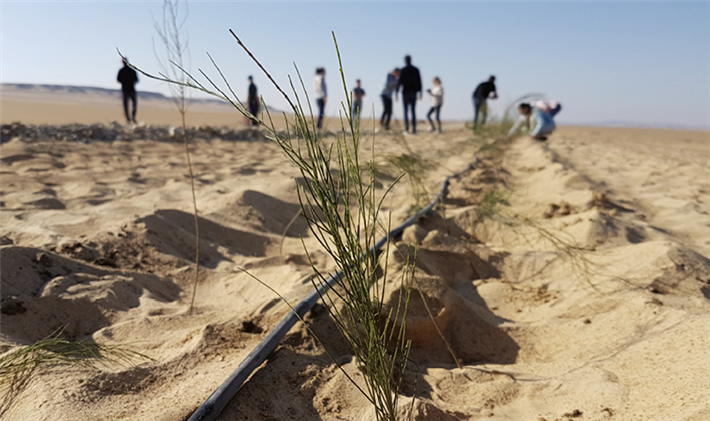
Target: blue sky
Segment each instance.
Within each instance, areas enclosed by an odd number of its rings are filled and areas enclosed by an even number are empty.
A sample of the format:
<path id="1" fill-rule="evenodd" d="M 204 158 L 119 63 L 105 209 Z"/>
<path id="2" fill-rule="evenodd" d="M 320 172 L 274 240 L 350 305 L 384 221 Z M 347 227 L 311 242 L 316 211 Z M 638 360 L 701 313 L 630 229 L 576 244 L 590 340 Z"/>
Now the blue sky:
<path id="1" fill-rule="evenodd" d="M 442 79 L 445 92 L 443 119 L 467 119 L 472 113 L 471 94 L 476 85 L 492 74 L 496 75 L 500 99 L 491 103 L 494 113 L 526 93 L 538 92 L 564 103 L 559 123 L 587 123 L 620 121 L 661 126 L 710 127 L 710 2 L 277 2 L 192 2 L 186 24 L 190 39 L 191 69 L 201 68 L 213 74 L 205 53 L 210 51 L 238 92 L 246 94 L 246 76 L 253 74 L 266 102 L 283 110 L 286 105 L 228 33 L 232 28 L 281 84 L 287 85 L 287 75 L 294 75 L 293 62 L 297 64 L 310 92 L 315 67 L 325 66 L 330 93 L 328 113 L 334 116 L 344 95 L 337 72 L 337 60 L 330 32 L 336 31 L 349 85 L 359 77 L 367 93 L 366 102 L 381 110 L 380 94 L 386 73 L 403 63 L 403 55 L 411 54 L 427 88 L 435 75 Z M 2 1 L 0 78 L 3 83 L 44 83 L 118 88 L 115 78 L 120 66 L 117 47 L 138 66 L 152 72 L 159 71 L 152 45 L 155 34 L 152 17 L 160 18 L 163 9 L 159 1 L 24 2 Z M 167 87 L 143 77 L 137 88 L 167 93 Z M 417 108 L 422 116 L 429 107 L 427 97 Z M 395 105 L 395 116 L 401 116 L 401 102 Z"/>

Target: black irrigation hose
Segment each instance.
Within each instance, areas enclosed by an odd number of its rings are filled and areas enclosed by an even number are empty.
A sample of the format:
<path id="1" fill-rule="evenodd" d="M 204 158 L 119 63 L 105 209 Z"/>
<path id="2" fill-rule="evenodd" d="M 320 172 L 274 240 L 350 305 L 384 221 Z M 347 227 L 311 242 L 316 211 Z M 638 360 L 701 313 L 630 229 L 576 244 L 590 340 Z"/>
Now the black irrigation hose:
<path id="1" fill-rule="evenodd" d="M 237 368 L 209 397 L 191 416 L 187 421 L 214 421 L 228 403 L 255 369 L 265 361 L 267 357 L 296 323 L 304 318 L 306 313 L 314 306 L 321 296 L 327 292 L 344 274 L 339 270 L 336 274 L 332 275 L 322 284 L 297 305 L 293 309 L 267 336 L 247 357 Z M 447 191 L 450 179 L 458 177 L 472 169 L 479 160 L 474 153 L 474 161 L 466 167 L 463 171 L 446 177 L 439 192 L 432 202 L 381 239 L 369 250 L 370 254 L 380 250 L 390 239 L 398 236 L 403 233 L 404 229 L 415 223 L 421 217 L 431 212 L 438 202 L 442 200 Z"/>

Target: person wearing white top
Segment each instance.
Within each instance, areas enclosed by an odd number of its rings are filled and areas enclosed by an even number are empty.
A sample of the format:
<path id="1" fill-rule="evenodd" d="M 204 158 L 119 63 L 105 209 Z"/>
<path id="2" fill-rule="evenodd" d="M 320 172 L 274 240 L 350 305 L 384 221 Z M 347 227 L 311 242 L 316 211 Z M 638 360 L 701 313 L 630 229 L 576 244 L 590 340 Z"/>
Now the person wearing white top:
<path id="1" fill-rule="evenodd" d="M 531 105 L 527 103 L 521 103 L 518 107 L 518 111 L 520 116 L 509 132 L 509 136 L 515 135 L 518 131 L 521 128 L 535 140 L 546 141 L 548 136 L 557 128 L 552 117 L 558 113 L 561 108 L 560 103 L 555 103 L 553 108 L 549 108 L 549 104 L 539 104 L 541 107 Z"/>
<path id="2" fill-rule="evenodd" d="M 551 117 L 555 117 L 555 116 L 561 109 L 561 104 L 554 100 L 547 99 L 543 99 L 536 102 L 534 106 L 538 108 L 549 114 Z"/>
<path id="3" fill-rule="evenodd" d="M 427 115 L 427 119 L 428 119 L 431 125 L 431 132 L 437 131 L 441 134 L 440 110 L 443 103 L 443 89 L 439 77 L 433 77 L 433 87 L 426 92 L 431 96 L 431 107 Z M 433 121 L 432 122 L 431 116 L 435 112 L 435 116 L 437 125 L 436 127 Z"/>
<path id="4" fill-rule="evenodd" d="M 319 112 L 318 116 L 317 125 L 318 129 L 322 128 L 322 120 L 323 120 L 325 104 L 327 99 L 327 89 L 325 81 L 325 68 L 317 68 L 316 72 L 314 88 L 315 96 Z"/>

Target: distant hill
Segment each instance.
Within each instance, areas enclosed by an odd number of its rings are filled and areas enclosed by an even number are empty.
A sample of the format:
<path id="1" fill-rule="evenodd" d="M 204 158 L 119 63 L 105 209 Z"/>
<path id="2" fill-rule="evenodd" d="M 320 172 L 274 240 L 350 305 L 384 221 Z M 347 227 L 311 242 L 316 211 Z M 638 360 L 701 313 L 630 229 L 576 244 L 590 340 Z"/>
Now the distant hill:
<path id="1" fill-rule="evenodd" d="M 120 89 L 112 89 L 95 87 L 62 85 L 36 84 L 24 84 L 2 83 L 1 88 L 3 92 L 11 91 L 42 92 L 62 93 L 88 95 L 92 95 L 120 97 L 121 93 Z M 141 99 L 172 101 L 173 99 L 161 93 L 138 90 Z M 203 98 L 190 98 L 190 102 L 201 104 L 210 104 L 227 105 L 222 101 L 217 99 Z"/>
<path id="2" fill-rule="evenodd" d="M 109 123 L 116 120 L 124 120 L 120 89 L 85 86 L 19 83 L 1 83 L 0 88 L 0 98 L 2 102 L 2 111 L 0 118 L 3 124 L 18 122 L 29 124 L 54 124 L 81 123 L 79 124 Z M 226 101 L 203 96 L 190 98 L 187 120 L 189 125 L 232 126 L 238 119 L 243 126 L 242 116 Z M 174 123 L 175 104 L 171 96 L 162 93 L 138 90 L 138 119 L 147 124 L 169 125 Z M 278 110 L 269 107 L 269 113 L 280 114 Z"/>

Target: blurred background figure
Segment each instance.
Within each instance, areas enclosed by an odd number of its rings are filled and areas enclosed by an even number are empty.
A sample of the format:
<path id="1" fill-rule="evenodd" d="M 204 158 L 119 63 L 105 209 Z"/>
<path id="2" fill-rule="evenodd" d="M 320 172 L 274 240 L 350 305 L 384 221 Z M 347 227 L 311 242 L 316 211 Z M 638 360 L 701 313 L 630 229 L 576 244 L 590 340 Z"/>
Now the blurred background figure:
<path id="1" fill-rule="evenodd" d="M 327 89 L 325 79 L 325 69 L 321 67 L 316 69 L 316 72 L 314 88 L 316 101 L 318 108 L 318 113 L 317 128 L 320 129 L 322 128 L 322 122 L 324 114 L 325 105 L 327 100 Z"/>
<path id="2" fill-rule="evenodd" d="M 381 95 L 384 110 L 380 121 L 382 129 L 389 130 L 389 125 L 392 115 L 392 94 L 396 91 L 399 79 L 400 71 L 397 67 L 386 76 L 385 85 Z"/>
<path id="3" fill-rule="evenodd" d="M 397 89 L 402 88 L 402 96 L 404 107 L 404 122 L 405 128 L 404 133 L 407 134 L 409 129 L 408 110 L 411 110 L 412 124 L 412 134 L 416 134 L 416 105 L 417 97 L 421 99 L 422 84 L 419 70 L 411 64 L 411 56 L 407 55 L 405 58 L 405 67 L 401 69 Z"/>
<path id="4" fill-rule="evenodd" d="M 441 107 L 443 104 L 443 89 L 441 85 L 440 77 L 433 77 L 433 88 L 426 91 L 431 97 L 431 107 L 427 115 L 427 119 L 428 119 L 431 125 L 431 132 L 437 131 L 441 134 L 440 111 Z M 431 114 L 435 113 L 436 122 L 438 127 L 435 127 L 434 123 L 431 118 Z"/>
<path id="5" fill-rule="evenodd" d="M 365 96 L 365 92 L 361 86 L 361 80 L 357 78 L 356 82 L 356 86 L 353 90 L 352 119 L 358 118 L 361 112 L 362 108 L 363 97 Z"/>
<path id="6" fill-rule="evenodd" d="M 481 114 L 481 126 L 485 125 L 488 111 L 487 103 L 487 99 L 498 99 L 495 83 L 495 76 L 491 75 L 488 80 L 479 84 L 473 93 L 474 113 L 474 129 L 475 131 L 478 127 L 479 114 Z"/>
<path id="7" fill-rule="evenodd" d="M 536 106 L 534 107 L 527 103 L 522 103 L 518 106 L 519 118 L 509 132 L 509 136 L 516 134 L 521 128 L 530 135 L 533 139 L 543 141 L 547 140 L 547 138 L 556 128 L 554 121 L 553 116 L 558 113 L 562 106 L 558 102 L 552 101 L 555 106 L 549 110 L 555 113 L 553 115 Z M 545 106 L 550 104 L 542 104 Z"/>
<path id="8" fill-rule="evenodd" d="M 249 83 L 248 92 L 247 103 L 249 113 L 258 118 L 258 114 L 260 109 L 260 101 L 258 95 L 258 91 L 256 86 L 253 82 L 253 77 L 249 75 L 248 79 Z M 251 125 L 256 126 L 258 125 L 257 121 L 251 119 Z"/>
<path id="9" fill-rule="evenodd" d="M 122 90 L 124 113 L 128 124 L 136 123 L 137 101 L 137 97 L 135 89 L 135 85 L 138 81 L 137 73 L 133 69 L 129 67 L 127 60 L 123 59 L 123 66 L 118 73 L 117 80 L 122 86 Z M 129 114 L 128 100 L 132 100 L 132 113 Z"/>
<path id="10" fill-rule="evenodd" d="M 553 118 L 558 114 L 561 109 L 561 104 L 554 100 L 544 99 L 536 102 L 535 105 L 538 108 L 549 114 Z"/>

